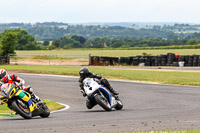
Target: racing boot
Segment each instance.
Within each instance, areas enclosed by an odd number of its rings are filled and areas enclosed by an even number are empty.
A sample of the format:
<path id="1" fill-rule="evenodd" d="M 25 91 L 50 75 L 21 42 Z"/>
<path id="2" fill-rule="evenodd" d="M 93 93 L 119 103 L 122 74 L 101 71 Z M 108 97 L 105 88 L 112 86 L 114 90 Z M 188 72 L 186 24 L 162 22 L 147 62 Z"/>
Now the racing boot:
<path id="1" fill-rule="evenodd" d="M 32 98 L 36 100 L 36 102 L 37 102 L 41 101 L 39 97 L 33 92 L 32 91 L 31 96 Z"/>
<path id="2" fill-rule="evenodd" d="M 116 95 L 120 94 L 114 90 L 113 87 L 109 86 L 108 88 L 111 92 L 112 93 L 115 95 Z"/>
<path id="3" fill-rule="evenodd" d="M 28 92 L 29 94 L 30 92 L 31 97 L 37 102 L 41 101 L 40 100 L 40 98 L 34 93 L 32 88 L 30 86 L 25 89 L 24 90 Z"/>
<path id="4" fill-rule="evenodd" d="M 101 82 L 107 89 L 109 89 L 112 94 L 116 95 L 120 94 L 119 93 L 115 91 L 108 81 L 107 79 L 102 79 Z"/>
<path id="5" fill-rule="evenodd" d="M 119 100 L 118 94 L 120 93 L 116 92 L 110 85 L 110 88 L 109 88 L 111 92 L 117 101 L 118 100 Z"/>

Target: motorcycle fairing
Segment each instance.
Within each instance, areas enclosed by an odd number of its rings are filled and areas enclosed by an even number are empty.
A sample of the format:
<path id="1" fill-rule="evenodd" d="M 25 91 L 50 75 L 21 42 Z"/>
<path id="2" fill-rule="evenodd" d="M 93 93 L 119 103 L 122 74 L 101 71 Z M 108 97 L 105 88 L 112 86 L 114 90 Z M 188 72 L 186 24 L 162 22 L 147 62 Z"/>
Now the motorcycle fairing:
<path id="1" fill-rule="evenodd" d="M 16 94 L 15 96 L 17 96 L 23 100 L 23 101 L 27 102 L 31 113 L 33 111 L 37 108 L 37 105 L 32 101 L 31 96 L 30 94 L 23 90 L 19 90 Z"/>
<path id="2" fill-rule="evenodd" d="M 109 104 L 111 104 L 112 95 L 106 88 L 100 87 L 99 90 L 105 93 L 105 95 L 106 93 L 109 99 L 107 100 L 109 100 Z"/>
<path id="3" fill-rule="evenodd" d="M 106 88 L 102 87 L 100 87 L 99 90 L 103 92 L 107 95 L 109 99 L 108 98 L 110 106 L 113 107 L 117 104 L 116 100 L 115 99 L 112 95 Z M 102 93 L 101 95 L 103 97 L 104 97 Z"/>
<path id="4" fill-rule="evenodd" d="M 6 97 L 2 96 L 0 98 L 1 102 L 5 104 L 6 103 L 7 105 L 8 99 Z"/>

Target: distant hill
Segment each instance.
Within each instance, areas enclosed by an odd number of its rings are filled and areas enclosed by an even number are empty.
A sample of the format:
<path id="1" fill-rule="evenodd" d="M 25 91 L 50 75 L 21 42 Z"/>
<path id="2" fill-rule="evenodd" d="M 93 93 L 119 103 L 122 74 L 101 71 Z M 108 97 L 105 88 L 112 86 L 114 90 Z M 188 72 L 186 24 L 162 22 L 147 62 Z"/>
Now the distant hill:
<path id="1" fill-rule="evenodd" d="M 118 26 L 129 27 L 135 25 L 135 26 L 144 27 L 148 25 L 149 26 L 153 26 L 157 25 L 158 26 L 162 26 L 166 25 L 173 26 L 175 24 L 181 24 L 183 23 L 169 22 L 91 22 L 89 23 L 81 23 L 79 24 L 88 25 L 94 25 L 109 26 Z M 196 24 L 188 23 L 186 24 L 194 25 Z"/>
<path id="2" fill-rule="evenodd" d="M 27 23 L 4 23 L 0 24 L 0 33 L 7 29 L 14 29 L 18 28 L 26 30 L 38 40 L 53 40 L 58 39 L 64 36 L 68 36 L 77 35 L 82 36 L 87 39 L 92 39 L 100 37 L 104 37 L 120 39 L 130 39 L 147 38 L 145 39 L 152 38 L 159 38 L 168 39 L 173 37 L 181 39 L 183 39 L 189 36 L 190 38 L 199 38 L 199 35 L 195 34 L 195 37 L 191 34 L 198 33 L 200 33 L 200 25 L 190 24 L 186 24 L 170 22 L 118 22 L 114 23 L 110 22 L 106 22 L 82 23 L 77 24 L 54 22 L 46 22 L 42 23 L 33 23 L 35 24 Z"/>

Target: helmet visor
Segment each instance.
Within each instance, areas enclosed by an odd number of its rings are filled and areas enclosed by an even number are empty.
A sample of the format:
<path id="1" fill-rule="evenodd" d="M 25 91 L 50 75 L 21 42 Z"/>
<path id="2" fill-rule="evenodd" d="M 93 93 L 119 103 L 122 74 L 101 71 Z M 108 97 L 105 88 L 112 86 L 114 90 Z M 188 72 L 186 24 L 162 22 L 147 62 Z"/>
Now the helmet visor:
<path id="1" fill-rule="evenodd" d="M 79 73 L 81 77 L 85 77 L 85 73 L 82 71 Z"/>
<path id="2" fill-rule="evenodd" d="M 4 73 L 0 74 L 0 79 L 4 78 L 6 76 L 6 72 L 2 72 Z"/>

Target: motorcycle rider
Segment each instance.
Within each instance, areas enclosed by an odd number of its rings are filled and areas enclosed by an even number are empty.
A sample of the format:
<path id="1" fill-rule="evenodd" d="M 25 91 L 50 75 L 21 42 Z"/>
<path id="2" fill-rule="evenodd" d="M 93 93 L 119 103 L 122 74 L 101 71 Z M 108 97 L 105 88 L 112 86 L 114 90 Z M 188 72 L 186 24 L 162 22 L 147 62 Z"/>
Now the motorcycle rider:
<path id="1" fill-rule="evenodd" d="M 13 74 L 8 74 L 5 69 L 0 69 L 0 80 L 1 84 L 10 83 L 14 83 L 18 86 L 19 86 L 25 91 L 30 93 L 32 97 L 33 98 L 37 101 L 40 101 L 40 98 L 36 95 L 35 94 L 33 91 L 33 89 L 29 86 L 26 87 L 24 86 L 25 82 L 24 80 Z"/>
<path id="2" fill-rule="evenodd" d="M 112 93 L 114 97 L 118 97 L 117 96 L 119 93 L 115 91 L 108 81 L 107 79 L 102 78 L 102 76 L 100 75 L 98 75 L 94 73 L 89 72 L 89 69 L 86 67 L 84 67 L 80 69 L 79 73 L 80 77 L 78 81 L 79 81 L 80 84 L 79 85 L 81 90 L 80 90 L 85 98 L 86 94 L 83 87 L 83 80 L 88 77 L 90 78 L 94 78 L 99 80 L 99 82 L 103 85 L 108 89 L 109 89 L 111 93 Z M 89 109 L 93 108 L 96 104 L 89 99 L 89 97 L 87 97 L 86 101 L 86 105 L 88 109 Z"/>
<path id="3" fill-rule="evenodd" d="M 0 94 L 2 91 L 2 86 L 3 84 L 0 80 Z M 2 103 L 0 99 L 0 105 L 4 104 Z"/>

